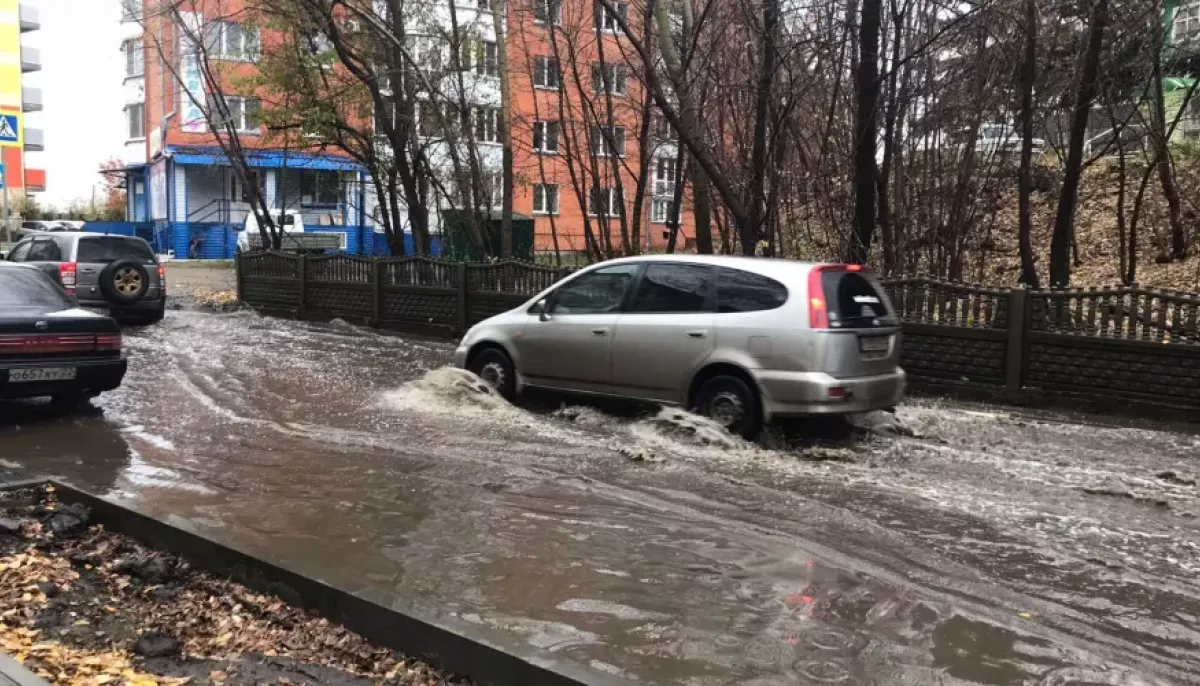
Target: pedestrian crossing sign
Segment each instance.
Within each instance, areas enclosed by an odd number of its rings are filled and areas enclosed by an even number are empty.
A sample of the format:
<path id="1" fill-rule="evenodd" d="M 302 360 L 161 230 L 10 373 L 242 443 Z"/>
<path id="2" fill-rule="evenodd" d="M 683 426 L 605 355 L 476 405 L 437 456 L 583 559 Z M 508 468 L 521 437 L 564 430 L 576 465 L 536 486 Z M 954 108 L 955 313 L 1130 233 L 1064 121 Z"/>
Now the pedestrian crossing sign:
<path id="1" fill-rule="evenodd" d="M 22 125 L 20 113 L 11 113 L 5 112 L 0 114 L 0 147 L 21 147 L 23 143 L 22 140 Z"/>

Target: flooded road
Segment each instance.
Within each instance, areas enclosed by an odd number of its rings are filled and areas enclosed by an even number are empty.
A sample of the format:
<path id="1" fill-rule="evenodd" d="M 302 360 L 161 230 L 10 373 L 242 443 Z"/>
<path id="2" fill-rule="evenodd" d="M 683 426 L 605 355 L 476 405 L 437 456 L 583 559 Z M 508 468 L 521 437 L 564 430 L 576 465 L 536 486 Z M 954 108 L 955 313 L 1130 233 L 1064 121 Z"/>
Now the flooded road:
<path id="1" fill-rule="evenodd" d="M 514 408 L 476 390 L 470 380 L 446 368 L 451 343 L 382 335 L 343 324 L 297 323 L 241 313 L 219 315 L 179 310 L 157 327 L 128 333 L 132 367 L 123 389 L 97 401 L 97 413 L 54 420 L 28 405 L 0 405 L 0 456 L 6 464 L 56 476 L 378 601 L 497 628 L 597 669 L 656 684 L 1156 684 L 1200 682 L 1200 486 L 1200 436 L 1186 431 L 1074 421 L 979 406 L 914 401 L 897 413 L 911 436 L 864 430 L 816 443 L 778 434 L 759 447 L 725 437 L 688 416 L 639 417 L 576 407 L 551 413 Z"/>

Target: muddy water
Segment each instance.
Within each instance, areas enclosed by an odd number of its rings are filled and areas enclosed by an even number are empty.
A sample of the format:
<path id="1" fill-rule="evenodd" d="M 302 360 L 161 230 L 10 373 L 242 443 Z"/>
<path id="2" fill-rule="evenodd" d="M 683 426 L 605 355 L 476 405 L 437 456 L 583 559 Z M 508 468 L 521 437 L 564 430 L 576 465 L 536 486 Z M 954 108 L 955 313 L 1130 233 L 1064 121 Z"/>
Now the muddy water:
<path id="1" fill-rule="evenodd" d="M 920 402 L 901 408 L 900 419 L 917 436 L 889 436 L 859 430 L 817 444 L 786 433 L 769 438 L 770 449 L 728 439 L 701 422 L 671 413 L 645 418 L 584 408 L 533 412 L 507 406 L 444 366 L 452 349 L 448 343 L 383 336 L 341 324 L 316 325 L 234 315 L 171 312 L 163 325 L 129 335 L 133 367 L 122 391 L 100 400 L 94 414 L 58 421 L 27 405 L 0 405 L 0 458 L 40 472 L 57 475 L 374 599 L 500 629 L 599 669 L 661 684 L 1151 684 L 1200 682 L 1199 486 L 1187 483 L 1200 469 L 1200 438 L 1189 432 L 1024 415 L 984 407 Z"/>

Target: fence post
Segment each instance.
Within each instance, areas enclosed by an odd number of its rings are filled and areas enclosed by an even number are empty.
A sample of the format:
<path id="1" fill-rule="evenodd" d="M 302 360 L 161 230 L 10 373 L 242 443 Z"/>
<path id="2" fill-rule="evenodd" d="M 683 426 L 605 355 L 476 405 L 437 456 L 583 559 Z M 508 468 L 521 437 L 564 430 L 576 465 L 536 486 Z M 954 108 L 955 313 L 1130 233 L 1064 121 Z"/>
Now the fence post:
<path id="1" fill-rule="evenodd" d="M 468 330 L 469 314 L 468 310 L 469 306 L 467 266 L 466 261 L 462 261 L 457 264 L 457 322 L 459 331 L 464 333 Z"/>
<path id="2" fill-rule="evenodd" d="M 302 253 L 300 256 L 299 269 L 299 296 L 298 313 L 302 312 L 306 309 L 307 273 L 307 266 L 308 256 Z"/>
<path id="3" fill-rule="evenodd" d="M 378 327 L 382 321 L 383 298 L 383 285 L 385 270 L 385 264 L 379 257 L 372 258 L 373 274 L 373 292 L 372 325 Z"/>
<path id="4" fill-rule="evenodd" d="M 241 250 L 235 251 L 235 269 L 236 297 L 238 302 L 244 302 L 244 276 Z"/>
<path id="5" fill-rule="evenodd" d="M 1029 290 L 1022 287 L 1011 290 L 1008 296 L 1006 358 L 1006 390 L 1011 393 L 1019 393 L 1023 388 L 1025 345 L 1029 319 L 1028 315 L 1031 301 Z"/>

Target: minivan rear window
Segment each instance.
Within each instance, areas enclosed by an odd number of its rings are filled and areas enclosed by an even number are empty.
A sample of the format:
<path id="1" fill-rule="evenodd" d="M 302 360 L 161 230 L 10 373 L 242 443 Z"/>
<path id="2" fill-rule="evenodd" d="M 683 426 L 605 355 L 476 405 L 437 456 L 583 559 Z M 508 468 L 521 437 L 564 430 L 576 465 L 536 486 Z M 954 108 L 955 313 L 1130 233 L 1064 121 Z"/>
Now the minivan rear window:
<path id="1" fill-rule="evenodd" d="M 110 236 L 87 237 L 79 240 L 76 261 L 80 263 L 101 263 L 105 264 L 124 259 L 129 259 L 141 262 L 154 262 L 155 258 L 148 245 L 144 241 L 128 238 Z"/>
<path id="2" fill-rule="evenodd" d="M 824 271 L 821 276 L 831 326 L 849 328 L 872 328 L 882 326 L 894 326 L 885 296 L 876 286 L 873 281 L 860 273 L 847 271 Z"/>

